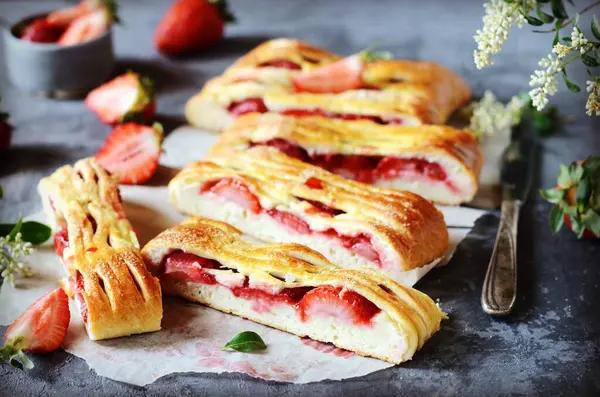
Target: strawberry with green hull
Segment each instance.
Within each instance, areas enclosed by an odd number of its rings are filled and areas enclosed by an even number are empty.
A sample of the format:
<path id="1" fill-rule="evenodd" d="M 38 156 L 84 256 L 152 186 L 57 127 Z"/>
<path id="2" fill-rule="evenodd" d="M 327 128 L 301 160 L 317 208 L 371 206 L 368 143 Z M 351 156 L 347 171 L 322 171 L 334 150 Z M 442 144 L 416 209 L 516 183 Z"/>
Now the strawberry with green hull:
<path id="1" fill-rule="evenodd" d="M 217 43 L 223 36 L 225 23 L 235 21 L 235 17 L 229 12 L 226 0 L 177 0 L 168 10 L 157 27 L 154 37 L 155 46 L 160 53 L 173 55 L 187 53 L 203 49 Z"/>
<path id="2" fill-rule="evenodd" d="M 120 184 L 140 184 L 149 180 L 157 171 L 163 136 L 163 130 L 161 125 L 157 123 L 151 126 L 134 123 L 125 123 L 115 127 L 96 156 L 102 167 L 118 177 Z"/>
<path id="3" fill-rule="evenodd" d="M 18 363 L 24 368 L 29 369 L 34 366 L 23 352 L 40 353 L 47 353 L 57 350 L 63 342 L 65 337 L 70 320 L 70 314 L 67 294 L 62 289 L 58 288 L 37 300 L 20 316 L 9 326 L 4 337 L 6 343 L 0 351 L 0 362 L 13 364 Z"/>
<path id="4" fill-rule="evenodd" d="M 136 73 L 132 72 L 128 72 L 98 87 L 89 93 L 85 100 L 87 107 L 95 113 L 102 122 L 113 125 L 125 122 L 129 122 L 150 123 L 154 118 L 156 106 L 154 86 L 153 81 L 146 77 L 142 77 Z"/>
<path id="5" fill-rule="evenodd" d="M 116 1 L 112 0 L 84 0 L 75 6 L 65 8 L 49 13 L 45 19 L 48 24 L 53 27 L 65 29 L 77 19 L 101 9 L 108 10 L 112 15 L 116 15 L 117 8 L 118 6 Z"/>
<path id="6" fill-rule="evenodd" d="M 555 204 L 550 213 L 550 224 L 552 231 L 556 234 L 565 223 L 578 237 L 600 238 L 600 156 L 590 156 L 585 161 L 573 162 L 569 166 L 561 165 L 557 186 L 558 187 L 541 191 L 542 197 L 551 203 Z"/>

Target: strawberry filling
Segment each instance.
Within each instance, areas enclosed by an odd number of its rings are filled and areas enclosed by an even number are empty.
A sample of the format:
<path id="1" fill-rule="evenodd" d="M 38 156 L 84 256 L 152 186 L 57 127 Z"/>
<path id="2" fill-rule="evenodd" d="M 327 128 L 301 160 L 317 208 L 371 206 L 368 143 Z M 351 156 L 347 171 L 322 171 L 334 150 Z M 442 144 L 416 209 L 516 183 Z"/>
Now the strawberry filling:
<path id="1" fill-rule="evenodd" d="M 75 294 L 76 299 L 79 301 L 81 314 L 84 322 L 87 323 L 88 317 L 88 308 L 82 293 L 84 289 L 84 283 L 80 272 L 78 270 L 76 277 L 72 276 L 68 277 L 68 281 Z M 64 256 L 63 256 L 65 248 L 69 247 L 69 241 L 68 230 L 65 228 L 54 234 L 54 249 L 58 256 L 62 259 L 64 264 L 68 271 L 67 265 Z M 95 248 L 90 248 L 87 252 L 94 252 Z"/>
<path id="2" fill-rule="evenodd" d="M 215 277 L 206 273 L 202 274 L 202 268 L 219 269 L 223 268 L 219 262 L 180 251 L 175 251 L 164 258 L 164 276 L 180 281 L 193 282 L 211 285 L 218 284 L 231 290 L 233 296 L 254 302 L 251 308 L 258 312 L 268 312 L 274 306 L 286 304 L 294 307 L 301 321 L 306 321 L 313 317 L 332 317 L 337 318 L 361 325 L 370 325 L 372 318 L 381 310 L 358 293 L 337 287 L 330 286 L 285 288 L 274 294 L 261 289 L 249 287 L 249 278 L 245 276 L 243 286 L 231 287 L 217 282 Z"/>
<path id="3" fill-rule="evenodd" d="M 443 182 L 452 190 L 456 192 L 458 188 L 449 178 L 447 174 L 440 164 L 417 158 L 401 158 L 389 156 L 347 155 L 330 153 L 322 154 L 310 154 L 303 148 L 281 138 L 276 138 L 264 142 L 252 143 L 252 146 L 269 146 L 277 149 L 289 156 L 325 169 L 329 171 L 360 182 L 372 184 L 379 180 L 390 180 L 399 178 L 416 179 L 424 179 L 437 182 Z"/>
<path id="4" fill-rule="evenodd" d="M 68 231 L 67 229 L 63 229 L 59 231 L 54 235 L 54 249 L 56 253 L 57 253 L 59 257 L 63 258 L 64 249 L 68 247 L 69 246 Z"/>
<path id="5" fill-rule="evenodd" d="M 403 124 L 403 120 L 391 118 L 389 119 L 374 115 L 360 114 L 352 114 L 329 112 L 318 108 L 309 110 L 303 109 L 286 109 L 278 112 L 281 114 L 288 115 L 296 117 L 315 116 L 346 120 L 369 120 L 378 124 L 387 125 L 385 124 L 399 125 Z M 236 117 L 240 116 L 247 113 L 267 113 L 269 110 L 264 102 L 261 98 L 249 98 L 244 100 L 232 103 L 228 108 L 229 113 Z"/>
<path id="6" fill-rule="evenodd" d="M 295 62 L 283 59 L 277 59 L 279 60 L 274 60 L 262 63 L 257 66 L 260 67 L 270 67 L 287 69 L 292 70 L 301 70 L 302 68 L 301 66 L 296 63 Z"/>
<path id="7" fill-rule="evenodd" d="M 307 222 L 298 216 L 275 208 L 267 209 L 262 208 L 258 199 L 242 181 L 234 178 L 225 178 L 219 180 L 206 182 L 200 189 L 200 194 L 205 194 L 237 203 L 241 206 L 257 214 L 262 212 L 267 214 L 293 232 L 301 234 L 315 234 L 329 237 L 338 241 L 342 246 L 382 267 L 382 262 L 379 254 L 372 244 L 371 237 L 365 234 L 350 236 L 339 233 L 333 229 L 318 231 L 312 230 Z M 344 211 L 328 206 L 320 202 L 306 199 L 297 198 L 311 204 L 305 213 L 333 217 L 344 213 Z"/>
<path id="8" fill-rule="evenodd" d="M 78 272 L 74 281 L 72 276 L 68 278 L 73 288 L 74 285 L 75 294 L 76 298 L 80 304 L 80 310 L 83 321 L 87 324 L 88 318 L 88 310 L 86 302 L 83 296 L 82 291 L 84 291 L 84 282 L 80 272 Z"/>

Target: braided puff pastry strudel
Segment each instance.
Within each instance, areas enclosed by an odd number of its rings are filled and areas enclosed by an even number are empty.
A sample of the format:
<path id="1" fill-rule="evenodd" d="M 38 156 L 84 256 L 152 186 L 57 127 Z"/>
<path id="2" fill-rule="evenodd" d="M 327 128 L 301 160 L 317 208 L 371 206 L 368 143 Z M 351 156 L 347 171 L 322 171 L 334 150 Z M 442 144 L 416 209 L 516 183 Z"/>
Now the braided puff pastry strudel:
<path id="1" fill-rule="evenodd" d="M 300 336 L 306 336 L 319 341 L 332 343 L 342 348 L 397 364 L 407 360 L 438 330 L 445 315 L 427 295 L 369 271 L 343 270 L 335 267 L 319 254 L 304 246 L 296 244 L 252 244 L 243 239 L 240 231 L 225 223 L 196 217 L 165 231 L 149 242 L 141 251 L 144 259 L 154 273 L 159 275 L 165 293 L 178 296 Z"/>
<path id="2" fill-rule="evenodd" d="M 297 118 L 275 114 L 255 114 L 239 117 L 231 128 L 227 129 L 213 148 L 212 154 L 234 149 L 241 150 L 256 146 L 268 146 L 273 147 L 290 156 L 354 180 L 378 186 L 410 191 L 435 202 L 445 204 L 458 204 L 472 200 L 477 190 L 482 157 L 477 141 L 470 132 L 445 126 L 383 126 L 364 121 L 347 121 L 316 117 Z"/>
<path id="3" fill-rule="evenodd" d="M 442 215 L 430 202 L 412 193 L 379 188 L 350 180 L 287 156 L 273 148 L 256 147 L 249 150 L 214 156 L 186 167 L 169 183 L 169 194 L 173 205 L 185 214 L 208 217 L 229 223 L 246 233 L 264 241 L 275 242 L 292 242 L 307 245 L 342 267 L 377 269 L 395 280 L 408 283 L 406 278 L 414 276 L 409 271 L 438 261 L 449 247 L 448 231 Z"/>
<path id="4" fill-rule="evenodd" d="M 290 39 L 276 39 L 264 43 L 239 60 L 220 76 L 209 81 L 201 92 L 187 102 L 185 114 L 191 125 L 219 131 L 229 126 L 238 115 L 253 112 L 277 112 L 296 116 L 317 115 L 331 118 L 364 119 L 380 124 L 401 124 L 408 125 L 431 124 L 443 124 L 456 109 L 470 100 L 471 92 L 465 81 L 453 72 L 435 63 L 420 61 L 396 60 L 378 60 L 367 63 L 360 74 L 361 86 L 335 93 L 314 93 L 302 92 L 294 83 L 294 78 L 330 64 L 342 58 L 336 55 L 298 40 Z"/>
<path id="5" fill-rule="evenodd" d="M 93 157 L 76 162 L 74 166 L 64 166 L 40 182 L 38 188 L 48 220 L 56 231 L 54 245 L 56 251 L 63 261 L 68 277 L 62 284 L 79 308 L 90 339 L 97 340 L 155 331 L 159 330 L 162 317 L 162 301 L 159 281 L 148 272 L 140 256 L 138 239 L 124 213 L 117 183 L 98 163 Z"/>

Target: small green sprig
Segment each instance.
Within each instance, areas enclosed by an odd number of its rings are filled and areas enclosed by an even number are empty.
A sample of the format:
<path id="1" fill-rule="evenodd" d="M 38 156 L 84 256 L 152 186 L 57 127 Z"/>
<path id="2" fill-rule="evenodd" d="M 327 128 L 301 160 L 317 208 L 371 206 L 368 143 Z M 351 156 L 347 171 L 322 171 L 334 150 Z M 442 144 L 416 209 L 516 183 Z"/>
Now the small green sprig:
<path id="1" fill-rule="evenodd" d="M 574 233 L 580 238 L 584 236 L 586 230 L 600 237 L 600 156 L 591 156 L 582 162 L 573 162 L 568 166 L 561 164 L 556 187 L 540 191 L 542 197 L 554 205 L 550 214 L 550 226 L 553 233 L 557 233 L 562 227 L 566 216 Z"/>

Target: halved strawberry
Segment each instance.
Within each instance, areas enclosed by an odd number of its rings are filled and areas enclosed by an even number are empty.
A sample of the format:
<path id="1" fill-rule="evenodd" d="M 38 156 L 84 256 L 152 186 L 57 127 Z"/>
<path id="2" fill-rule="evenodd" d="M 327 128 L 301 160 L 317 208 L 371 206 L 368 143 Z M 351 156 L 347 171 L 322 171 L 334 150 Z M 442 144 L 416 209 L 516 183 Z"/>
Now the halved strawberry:
<path id="1" fill-rule="evenodd" d="M 244 182 L 235 178 L 224 178 L 214 183 L 209 183 L 204 185 L 201 190 L 201 193 L 209 192 L 214 195 L 234 202 L 254 213 L 259 213 L 261 209 L 260 201 L 258 199 L 250 190 Z"/>
<path id="2" fill-rule="evenodd" d="M 364 325 L 369 324 L 371 320 L 380 310 L 377 306 L 356 292 L 341 287 L 327 286 L 320 286 L 307 292 L 297 305 L 301 321 L 305 321 L 313 317 L 330 317 L 351 323 Z"/>
<path id="3" fill-rule="evenodd" d="M 20 37 L 23 40 L 27 40 L 32 42 L 47 43 L 52 43 L 57 41 L 63 33 L 65 29 L 51 25 L 44 19 L 40 18 L 35 20 L 25 27 L 22 31 Z"/>
<path id="4" fill-rule="evenodd" d="M 102 122 L 113 125 L 119 123 L 130 121 L 145 123 L 152 121 L 155 111 L 154 84 L 149 78 L 139 76 L 136 72 L 128 72 L 98 87 L 90 92 L 86 97 L 85 102 L 88 108 L 97 114 L 97 115 Z"/>
<path id="5" fill-rule="evenodd" d="M 176 252 L 169 255 L 165 262 L 164 274 L 172 278 L 183 281 L 192 281 L 207 284 L 216 284 L 216 278 L 211 274 L 207 273 L 202 270 L 204 268 L 208 268 L 212 269 L 220 267 L 220 264 L 216 261 L 200 257 L 190 253 L 182 252 Z"/>
<path id="6" fill-rule="evenodd" d="M 24 357 L 22 351 L 37 353 L 47 353 L 58 349 L 64 340 L 70 320 L 68 297 L 62 289 L 58 288 L 38 299 L 8 327 L 4 338 L 6 343 L 0 351 L 0 358 L 9 363 L 14 360 L 21 363 L 24 367 L 32 367 L 31 363 Z"/>
<path id="7" fill-rule="evenodd" d="M 134 123 L 125 123 L 115 127 L 96 156 L 102 167 L 118 177 L 121 184 L 136 184 L 143 183 L 149 180 L 157 170 L 163 136 L 163 130 L 161 124 L 155 123 L 152 127 Z"/>
<path id="8" fill-rule="evenodd" d="M 337 93 L 360 88 L 363 83 L 362 74 L 365 68 L 366 62 L 360 54 L 356 54 L 338 61 L 334 63 L 318 68 L 311 72 L 292 76 L 291 79 L 294 87 L 297 92 L 323 93 Z"/>
<path id="9" fill-rule="evenodd" d="M 59 39 L 57 43 L 60 45 L 66 46 L 78 44 L 98 38 L 108 30 L 113 21 L 113 16 L 110 11 L 104 8 L 102 8 L 79 17 L 73 21 Z"/>
<path id="10" fill-rule="evenodd" d="M 57 10 L 48 14 L 46 20 L 50 25 L 61 28 L 66 28 L 78 18 L 100 9 L 104 8 L 109 10 L 114 14 L 116 13 L 117 3 L 113 0 L 83 0 L 78 5 Z"/>

